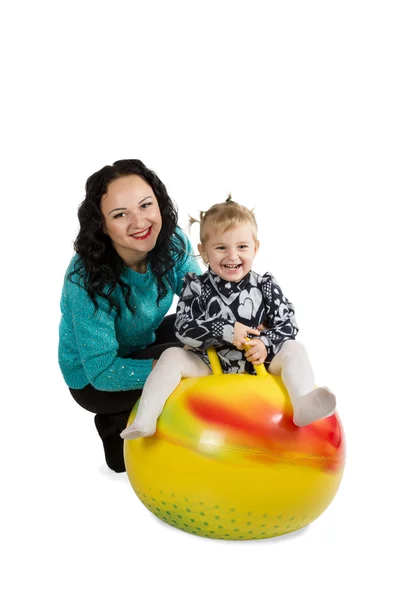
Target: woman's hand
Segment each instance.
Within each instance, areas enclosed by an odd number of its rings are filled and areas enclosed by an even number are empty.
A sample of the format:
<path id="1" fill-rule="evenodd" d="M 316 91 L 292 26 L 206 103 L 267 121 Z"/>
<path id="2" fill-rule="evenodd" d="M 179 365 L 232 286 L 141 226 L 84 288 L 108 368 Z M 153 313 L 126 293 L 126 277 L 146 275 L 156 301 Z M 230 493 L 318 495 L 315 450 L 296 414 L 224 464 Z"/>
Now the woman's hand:
<path id="1" fill-rule="evenodd" d="M 247 349 L 245 353 L 246 360 L 254 364 L 255 365 L 259 365 L 264 363 L 267 357 L 267 350 L 265 344 L 259 339 L 253 339 L 246 341 L 245 345 Z"/>
<path id="2" fill-rule="evenodd" d="M 237 347 L 240 351 L 243 349 L 246 342 L 246 339 L 249 334 L 259 336 L 260 332 L 256 329 L 250 328 L 239 322 L 236 322 L 234 328 L 233 345 Z"/>

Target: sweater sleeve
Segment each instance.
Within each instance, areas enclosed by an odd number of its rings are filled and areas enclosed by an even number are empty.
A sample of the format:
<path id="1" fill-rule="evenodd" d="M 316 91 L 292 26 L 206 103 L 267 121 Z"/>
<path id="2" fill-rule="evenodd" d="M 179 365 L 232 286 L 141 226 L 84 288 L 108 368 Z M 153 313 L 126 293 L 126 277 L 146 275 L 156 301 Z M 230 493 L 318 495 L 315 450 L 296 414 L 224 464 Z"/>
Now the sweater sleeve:
<path id="1" fill-rule="evenodd" d="M 115 310 L 109 311 L 108 304 L 102 297 L 98 299 L 99 309 L 94 313 L 94 306 L 85 289 L 78 285 L 70 282 L 68 286 L 68 296 L 69 311 L 75 334 L 76 343 L 82 365 L 87 378 L 91 385 L 98 390 L 107 391 L 120 391 L 134 389 L 142 389 L 146 380 L 152 369 L 152 360 L 135 360 L 118 356 L 118 344 L 115 328 Z"/>
<path id="2" fill-rule="evenodd" d="M 205 303 L 202 297 L 202 285 L 200 280 L 195 273 L 188 273 L 185 277 L 181 294 L 177 306 L 175 326 L 176 337 L 183 343 L 194 348 L 204 350 L 213 345 L 227 342 L 232 343 L 234 326 L 234 321 L 217 316 L 212 317 L 207 315 Z"/>
<path id="3" fill-rule="evenodd" d="M 267 312 L 267 330 L 261 333 L 260 338 L 267 347 L 271 347 L 275 355 L 278 351 L 286 340 L 295 339 L 298 329 L 295 317 L 294 307 L 284 295 L 278 283 L 270 273 L 266 273 L 262 278 L 262 292 Z"/>

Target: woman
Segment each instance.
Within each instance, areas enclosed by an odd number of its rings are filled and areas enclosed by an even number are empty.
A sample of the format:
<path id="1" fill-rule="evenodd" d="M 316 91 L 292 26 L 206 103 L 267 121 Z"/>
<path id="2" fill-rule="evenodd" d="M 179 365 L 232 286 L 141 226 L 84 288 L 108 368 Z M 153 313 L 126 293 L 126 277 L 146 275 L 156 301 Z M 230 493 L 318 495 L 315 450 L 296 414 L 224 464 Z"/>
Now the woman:
<path id="1" fill-rule="evenodd" d="M 174 335 L 174 315 L 165 318 L 175 294 L 179 295 L 183 284 L 183 277 L 189 271 L 201 273 L 187 238 L 177 226 L 177 211 L 160 179 L 139 160 L 121 160 L 103 168 L 89 177 L 86 184 L 86 196 L 78 211 L 80 229 L 74 244 L 75 254 L 67 270 L 62 293 L 59 351 L 59 363 L 64 378 L 74 399 L 84 408 L 95 413 L 95 424 L 104 446 L 106 462 L 111 469 L 117 472 L 124 472 L 123 442 L 119 434 L 124 428 L 131 409 L 139 397 L 145 381 L 163 350 L 170 346 L 179 345 Z"/>

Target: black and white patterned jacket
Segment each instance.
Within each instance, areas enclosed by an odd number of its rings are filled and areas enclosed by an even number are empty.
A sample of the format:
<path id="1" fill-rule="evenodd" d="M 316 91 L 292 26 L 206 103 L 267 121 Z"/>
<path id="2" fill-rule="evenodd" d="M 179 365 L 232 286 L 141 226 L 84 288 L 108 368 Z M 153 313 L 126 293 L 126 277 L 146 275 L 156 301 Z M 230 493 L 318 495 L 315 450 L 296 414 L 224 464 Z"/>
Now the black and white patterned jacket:
<path id="1" fill-rule="evenodd" d="M 268 354 L 265 362 L 266 368 L 286 340 L 294 339 L 298 332 L 293 305 L 287 300 L 273 276 L 268 272 L 261 276 L 251 270 L 241 282 L 227 282 L 210 270 L 199 276 L 194 273 L 187 273 L 178 303 L 175 325 L 176 335 L 179 340 L 201 354 L 204 361 L 209 365 L 206 349 L 214 345 L 219 357 L 223 371 L 231 373 L 255 373 L 252 364 L 245 359 L 244 352 L 239 350 L 232 344 L 233 340 L 234 325 L 236 321 L 253 328 L 263 323 L 267 329 L 259 336 L 266 346 Z"/>

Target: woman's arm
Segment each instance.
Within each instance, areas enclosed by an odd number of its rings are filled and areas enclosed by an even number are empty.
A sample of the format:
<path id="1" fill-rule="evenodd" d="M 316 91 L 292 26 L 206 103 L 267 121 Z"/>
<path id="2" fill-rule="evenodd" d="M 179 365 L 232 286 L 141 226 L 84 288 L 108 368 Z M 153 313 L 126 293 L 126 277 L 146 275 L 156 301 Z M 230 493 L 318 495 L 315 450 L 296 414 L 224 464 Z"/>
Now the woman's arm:
<path id="1" fill-rule="evenodd" d="M 69 281 L 64 290 L 65 295 L 64 300 L 67 311 L 65 317 L 72 326 L 74 334 L 72 341 L 78 351 L 81 363 L 89 383 L 97 389 L 105 391 L 118 391 L 143 388 L 145 382 L 152 369 L 152 360 L 137 360 L 118 357 L 118 343 L 115 330 L 115 311 L 109 311 L 108 303 L 102 298 L 98 299 L 99 309 L 94 313 L 94 306 L 85 289 Z"/>

